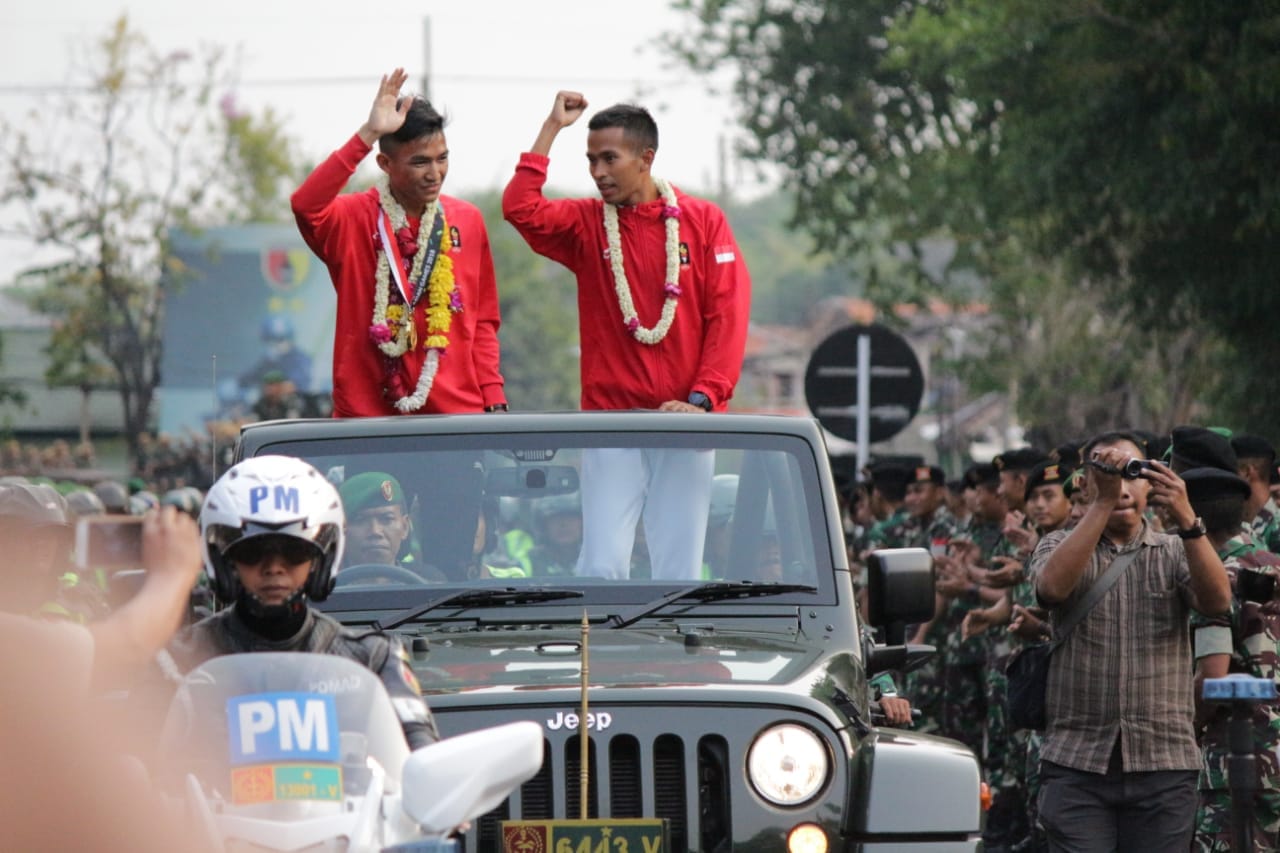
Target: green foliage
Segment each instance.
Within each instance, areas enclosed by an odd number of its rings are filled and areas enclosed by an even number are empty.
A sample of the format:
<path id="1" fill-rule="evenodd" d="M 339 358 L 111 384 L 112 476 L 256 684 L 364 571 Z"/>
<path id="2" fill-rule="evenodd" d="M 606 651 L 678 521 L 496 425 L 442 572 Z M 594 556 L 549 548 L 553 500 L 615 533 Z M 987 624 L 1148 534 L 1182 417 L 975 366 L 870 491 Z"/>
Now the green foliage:
<path id="1" fill-rule="evenodd" d="M 181 51 L 161 54 L 121 16 L 87 54 L 76 84 L 21 124 L 0 126 L 0 202 L 18 223 L 11 233 L 61 251 L 65 259 L 28 277 L 39 289 L 32 304 L 55 321 L 49 381 L 56 384 L 114 381 L 120 392 L 131 455 L 136 457 L 138 436 L 148 429 L 159 369 L 166 286 L 180 286 L 183 266 L 169 251 L 169 234 L 175 230 L 198 231 L 201 225 L 224 222 L 230 209 L 248 218 L 279 218 L 282 182 L 297 174 L 276 118 L 270 113 L 260 122 L 215 103 L 215 94 L 234 83 L 222 52 L 208 48 L 198 56 Z"/>
<path id="2" fill-rule="evenodd" d="M 501 366 L 510 408 L 524 411 L 577 409 L 580 404 L 578 322 L 575 279 L 567 269 L 534 253 L 514 229 L 502 220 L 500 191 L 468 199 L 480 208 L 488 225 L 501 309 Z"/>
<path id="3" fill-rule="evenodd" d="M 1136 385 L 1132 404 L 1111 396 L 1115 381 L 1109 372 L 1074 376 L 1071 394 L 1108 401 L 1115 422 L 1193 415 L 1192 397 L 1212 405 L 1203 417 L 1259 426 L 1280 418 L 1280 373 L 1270 369 L 1280 350 L 1267 325 L 1280 309 L 1274 274 L 1280 264 L 1279 139 L 1274 130 L 1280 104 L 1280 11 L 1273 2 L 1078 0 L 1049 4 L 1020 0 L 799 0 L 682 0 L 695 25 L 670 39 L 671 48 L 694 68 L 736 65 L 747 157 L 781 164 L 797 194 L 795 222 L 840 256 L 864 256 L 873 246 L 945 235 L 959 244 L 955 265 L 1032 298 L 992 300 L 1008 328 L 1049 324 L 1064 311 L 1099 311 L 1123 324 L 1111 336 L 1128 343 L 1112 353 Z M 1045 277 L 1064 279 L 1051 304 L 1036 296 Z M 1232 384 L 1207 379 L 1225 360 L 1234 366 Z M 1178 344 L 1187 329 L 1198 330 L 1195 345 Z M 1048 360 L 1037 371 L 1052 374 L 1063 366 Z"/>
<path id="4" fill-rule="evenodd" d="M 22 390 L 6 379 L 0 378 L 0 406 L 9 405 L 24 406 L 26 402 L 26 396 Z M 4 342 L 4 336 L 0 333 L 0 366 L 3 366 Z"/>

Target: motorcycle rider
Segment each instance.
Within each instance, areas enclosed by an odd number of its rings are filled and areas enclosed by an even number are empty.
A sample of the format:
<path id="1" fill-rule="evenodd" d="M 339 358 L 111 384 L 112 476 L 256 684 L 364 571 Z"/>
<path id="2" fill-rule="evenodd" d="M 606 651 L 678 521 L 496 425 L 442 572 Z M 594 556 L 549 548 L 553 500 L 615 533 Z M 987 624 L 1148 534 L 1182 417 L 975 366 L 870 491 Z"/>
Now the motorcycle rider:
<path id="1" fill-rule="evenodd" d="M 313 652 L 338 655 L 357 661 L 379 675 L 388 690 L 411 750 L 433 743 L 440 739 L 399 639 L 376 631 L 357 631 L 310 607 L 308 601 L 324 601 L 332 588 L 334 571 L 341 561 L 345 543 L 343 506 L 337 491 L 315 468 L 301 460 L 280 456 L 264 456 L 247 459 L 228 470 L 208 491 L 200 517 L 205 567 L 219 602 L 231 605 L 183 631 L 170 648 L 175 662 L 184 672 L 215 656 L 246 652 Z"/>

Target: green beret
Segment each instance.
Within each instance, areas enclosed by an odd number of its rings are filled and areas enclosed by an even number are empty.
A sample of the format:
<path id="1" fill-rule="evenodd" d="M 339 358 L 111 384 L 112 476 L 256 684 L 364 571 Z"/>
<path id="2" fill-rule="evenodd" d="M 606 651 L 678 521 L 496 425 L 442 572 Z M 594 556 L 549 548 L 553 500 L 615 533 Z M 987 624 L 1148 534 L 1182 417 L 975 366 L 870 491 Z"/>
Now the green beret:
<path id="1" fill-rule="evenodd" d="M 404 494 L 398 480 L 388 473 L 380 472 L 366 472 L 345 480 L 339 489 L 345 512 L 349 516 L 370 508 L 394 505 L 405 506 Z"/>

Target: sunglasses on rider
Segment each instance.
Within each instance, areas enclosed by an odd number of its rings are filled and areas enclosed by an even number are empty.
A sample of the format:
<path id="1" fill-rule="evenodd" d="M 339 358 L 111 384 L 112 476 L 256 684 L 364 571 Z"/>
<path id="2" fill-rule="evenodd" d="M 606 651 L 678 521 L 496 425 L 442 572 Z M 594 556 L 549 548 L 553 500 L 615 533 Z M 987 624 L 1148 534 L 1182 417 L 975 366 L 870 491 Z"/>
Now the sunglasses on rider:
<path id="1" fill-rule="evenodd" d="M 279 556 L 289 565 L 298 565 L 321 557 L 321 550 L 312 542 L 288 536 L 270 536 L 254 538 L 234 545 L 225 552 L 226 558 L 234 562 L 249 565 L 257 565 L 274 556 Z"/>

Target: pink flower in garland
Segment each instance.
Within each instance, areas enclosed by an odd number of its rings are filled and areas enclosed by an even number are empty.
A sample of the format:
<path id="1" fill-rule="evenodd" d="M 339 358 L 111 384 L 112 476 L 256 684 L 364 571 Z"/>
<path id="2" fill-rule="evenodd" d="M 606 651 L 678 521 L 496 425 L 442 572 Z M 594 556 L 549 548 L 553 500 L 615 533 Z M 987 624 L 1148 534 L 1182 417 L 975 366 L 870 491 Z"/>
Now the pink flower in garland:
<path id="1" fill-rule="evenodd" d="M 450 294 L 449 308 L 454 313 L 461 313 L 463 310 L 463 305 L 461 295 L 459 290 L 456 287 Z"/>
<path id="2" fill-rule="evenodd" d="M 667 281 L 664 286 L 664 290 L 665 294 L 671 297 L 679 297 L 682 291 L 678 283 Z"/>
<path id="3" fill-rule="evenodd" d="M 675 205 L 665 205 L 663 208 L 662 214 L 664 218 L 679 219 L 681 214 L 681 211 L 679 207 Z"/>
<path id="4" fill-rule="evenodd" d="M 375 344 L 379 344 L 386 343 L 392 340 L 392 334 L 389 326 L 384 323 L 373 324 L 369 328 L 369 336 L 371 341 Z"/>
<path id="5" fill-rule="evenodd" d="M 398 229 L 395 233 L 396 239 L 403 259 L 405 259 L 406 263 L 411 263 L 412 258 L 416 255 L 418 248 L 417 236 L 408 226 Z"/>
<path id="6" fill-rule="evenodd" d="M 626 323 L 626 327 L 629 331 L 634 333 L 639 327 L 639 321 L 637 317 L 631 317 Z"/>

